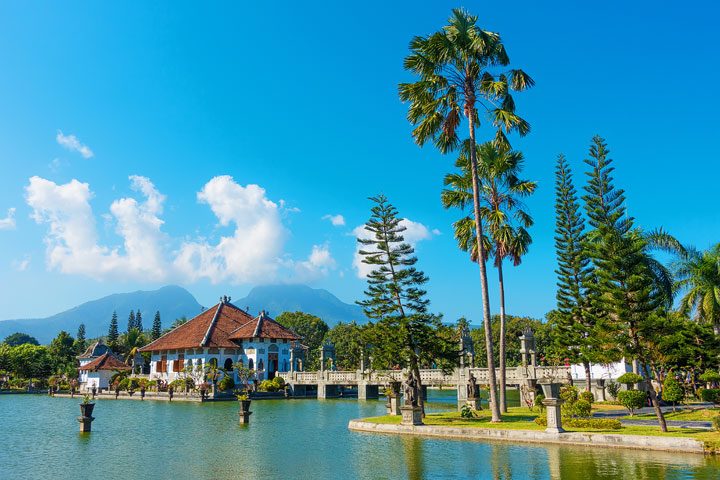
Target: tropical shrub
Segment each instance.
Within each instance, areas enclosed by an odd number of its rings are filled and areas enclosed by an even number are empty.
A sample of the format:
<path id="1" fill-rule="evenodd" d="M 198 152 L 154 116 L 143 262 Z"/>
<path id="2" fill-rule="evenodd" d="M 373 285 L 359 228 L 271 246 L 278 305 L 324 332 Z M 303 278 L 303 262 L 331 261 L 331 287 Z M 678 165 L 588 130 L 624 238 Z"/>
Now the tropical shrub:
<path id="1" fill-rule="evenodd" d="M 274 392 L 278 391 L 278 388 L 276 383 L 272 380 L 263 380 L 259 385 L 258 389 L 261 391 L 268 392 Z"/>
<path id="2" fill-rule="evenodd" d="M 663 383 L 662 400 L 673 404 L 673 412 L 675 409 L 676 402 L 680 402 L 684 399 L 685 393 L 681 385 L 672 375 L 668 375 Z"/>
<path id="3" fill-rule="evenodd" d="M 591 404 L 585 400 L 580 399 L 572 404 L 571 415 L 573 417 L 578 417 L 583 418 L 590 417 L 591 413 Z"/>
<path id="4" fill-rule="evenodd" d="M 234 380 L 231 375 L 227 374 L 218 382 L 218 386 L 217 384 L 219 390 L 224 391 L 231 390 L 235 388 L 235 384 Z"/>
<path id="5" fill-rule="evenodd" d="M 720 389 L 703 389 L 699 392 L 701 393 L 701 397 L 703 401 L 710 402 L 716 405 L 720 404 Z"/>
<path id="6" fill-rule="evenodd" d="M 138 378 L 131 378 L 133 377 L 125 379 L 127 383 L 125 388 L 126 388 L 128 392 L 133 392 L 138 389 L 139 389 L 140 385 L 140 382 Z"/>
<path id="7" fill-rule="evenodd" d="M 647 396 L 646 392 L 638 390 L 628 390 L 624 391 L 620 391 L 618 395 L 618 399 L 623 406 L 629 410 L 631 416 L 634 415 L 635 410 L 643 407 L 645 404 Z"/>
<path id="8" fill-rule="evenodd" d="M 620 384 L 611 380 L 607 383 L 606 388 L 609 394 L 611 395 L 613 399 L 617 399 L 619 391 L 620 391 Z"/>
<path id="9" fill-rule="evenodd" d="M 579 395 L 579 399 L 587 402 L 590 404 L 594 403 L 595 399 L 593 394 L 591 393 L 593 392 L 586 391 L 582 391 Z"/>
<path id="10" fill-rule="evenodd" d="M 545 398 L 543 394 L 536 394 L 535 397 L 534 402 L 534 406 L 538 407 L 542 413 L 545 409 L 545 405 L 542 403 Z"/>
<path id="11" fill-rule="evenodd" d="M 699 376 L 699 379 L 704 382 L 711 385 L 720 382 L 720 375 L 717 371 L 709 370 Z"/>
<path id="12" fill-rule="evenodd" d="M 720 431 L 720 415 L 716 415 L 712 420 L 712 423 L 714 430 L 719 431 Z"/>
<path id="13" fill-rule="evenodd" d="M 618 383 L 625 384 L 629 390 L 636 384 L 642 381 L 643 377 L 637 374 L 630 372 L 628 372 L 620 376 L 617 380 Z"/>
<path id="14" fill-rule="evenodd" d="M 280 390 L 284 389 L 285 385 L 285 382 L 283 378 L 278 376 L 275 376 L 273 380 L 279 391 Z"/>
<path id="15" fill-rule="evenodd" d="M 563 418 L 563 426 L 568 427 L 582 429 L 613 430 L 619 430 L 622 426 L 620 421 L 616 419 L 596 418 Z M 540 426 L 547 426 L 547 417 L 544 415 L 538 417 L 533 421 Z"/>
<path id="16" fill-rule="evenodd" d="M 577 387 L 571 386 L 562 386 L 560 393 L 560 399 L 564 400 L 565 404 L 572 404 L 578 400 L 578 391 Z"/>
<path id="17" fill-rule="evenodd" d="M 468 405 L 466 403 L 461 409 L 461 410 L 460 414 L 462 418 L 474 418 L 476 415 L 472 408 Z"/>

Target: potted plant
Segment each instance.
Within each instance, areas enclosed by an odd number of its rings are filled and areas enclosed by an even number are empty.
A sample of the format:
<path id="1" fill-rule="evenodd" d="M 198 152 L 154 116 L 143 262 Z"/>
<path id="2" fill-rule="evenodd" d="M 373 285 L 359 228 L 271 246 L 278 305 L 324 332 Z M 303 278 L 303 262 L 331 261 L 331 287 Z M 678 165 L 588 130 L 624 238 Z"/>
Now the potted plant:
<path id="1" fill-rule="evenodd" d="M 91 397 L 85 393 L 82 403 L 80 404 L 81 416 L 84 417 L 92 417 L 93 410 L 96 403 L 91 402 Z"/>
<path id="2" fill-rule="evenodd" d="M 240 411 L 243 412 L 249 412 L 251 401 L 247 394 L 248 393 L 240 393 L 242 394 L 237 394 L 236 396 L 240 404 Z"/>

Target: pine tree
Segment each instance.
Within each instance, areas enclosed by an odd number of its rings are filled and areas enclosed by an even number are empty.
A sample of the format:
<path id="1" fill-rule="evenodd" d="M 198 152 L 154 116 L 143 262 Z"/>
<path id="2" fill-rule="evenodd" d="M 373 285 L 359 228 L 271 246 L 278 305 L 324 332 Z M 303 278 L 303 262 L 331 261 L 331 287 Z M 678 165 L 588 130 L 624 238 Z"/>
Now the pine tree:
<path id="1" fill-rule="evenodd" d="M 141 333 L 143 332 L 142 317 L 141 311 L 138 308 L 135 318 L 135 326 L 139 331 Z"/>
<path id="2" fill-rule="evenodd" d="M 658 263 L 649 256 L 649 236 L 643 234 L 641 230 L 633 228 L 633 219 L 626 214 L 624 191 L 614 188 L 612 174 L 612 160 L 608 158 L 609 151 L 603 139 L 596 135 L 591 143 L 590 158 L 584 161 L 591 168 L 584 198 L 589 222 L 593 229 L 588 234 L 586 245 L 592 259 L 595 278 L 592 287 L 607 320 L 603 325 L 603 330 L 614 335 L 618 347 L 625 357 L 633 359 L 633 369 L 635 373 L 642 373 L 650 379 L 649 365 L 652 360 L 643 348 L 643 340 L 651 340 L 657 319 L 658 310 L 662 308 L 671 294 L 662 291 L 659 285 L 664 272 L 658 270 Z M 648 392 L 662 431 L 667 431 L 667 426 L 654 389 L 650 388 Z M 666 242 L 676 241 L 662 232 L 658 232 Z M 639 372 L 639 363 L 643 365 L 645 371 Z"/>
<path id="3" fill-rule="evenodd" d="M 554 338 L 561 348 L 567 351 L 572 360 L 582 362 L 586 376 L 586 389 L 590 392 L 590 365 L 592 361 L 598 361 L 601 353 L 605 351 L 597 348 L 598 333 L 593 293 L 589 287 L 593 284 L 593 270 L 585 245 L 585 221 L 582 215 L 570 167 L 563 154 L 557 158 L 555 190 L 556 195 L 555 208 L 556 217 L 555 244 L 558 266 L 556 272 L 558 279 L 556 296 L 557 300 L 556 330 Z"/>
<path id="4" fill-rule="evenodd" d="M 131 310 L 128 319 L 126 332 L 130 332 L 133 328 L 136 328 L 136 319 L 135 314 L 133 310 Z"/>
<path id="5" fill-rule="evenodd" d="M 119 337 L 117 313 L 113 312 L 108 332 L 107 341 L 108 346 L 112 349 L 116 348 Z"/>
<path id="6" fill-rule="evenodd" d="M 77 333 L 75 341 L 75 351 L 79 354 L 83 353 L 87 347 L 86 336 L 86 328 L 83 322 L 78 327 Z"/>
<path id="7" fill-rule="evenodd" d="M 162 327 L 160 313 L 161 312 L 157 311 L 156 312 L 153 322 L 151 333 L 151 340 L 155 340 L 161 336 L 162 332 Z"/>
<path id="8" fill-rule="evenodd" d="M 360 253 L 365 264 L 372 266 L 373 270 L 367 277 L 366 299 L 358 302 L 370 319 L 377 320 L 373 356 L 409 368 L 420 383 L 419 367 L 421 362 L 441 361 L 451 359 L 456 360 L 459 354 L 443 335 L 437 335 L 442 326 L 440 317 L 427 312 L 429 301 L 426 297 L 426 291 L 421 288 L 428 280 L 424 273 L 414 267 L 417 261 L 412 246 L 405 242 L 402 233 L 406 230 L 397 215 L 397 211 L 382 194 L 370 199 L 376 204 L 371 210 L 371 217 L 365 225 L 365 230 L 370 233 L 370 238 L 357 238 L 362 247 Z M 424 408 L 420 394 L 419 405 Z"/>

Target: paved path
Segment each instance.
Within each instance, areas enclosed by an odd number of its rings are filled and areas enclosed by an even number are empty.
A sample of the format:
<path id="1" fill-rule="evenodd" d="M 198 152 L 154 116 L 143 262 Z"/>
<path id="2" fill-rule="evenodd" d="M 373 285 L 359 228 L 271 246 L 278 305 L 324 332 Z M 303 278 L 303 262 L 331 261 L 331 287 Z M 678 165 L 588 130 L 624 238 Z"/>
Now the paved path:
<path id="1" fill-rule="evenodd" d="M 712 423 L 708 421 L 667 420 L 666 421 L 667 425 L 672 427 L 687 428 L 691 428 L 712 429 Z M 609 418 L 624 417 L 628 415 L 627 409 L 618 409 L 616 410 L 607 410 L 594 412 L 592 416 L 600 418 Z M 646 418 L 640 419 L 621 419 L 621 425 L 657 426 L 659 422 L 654 418 L 650 419 Z M 691 407 L 677 407 L 676 410 L 693 410 L 701 408 L 711 408 L 714 406 L 709 403 L 706 404 L 695 404 Z M 654 415 L 654 409 L 651 407 L 644 407 L 637 410 L 635 414 L 647 414 Z M 673 408 L 669 406 L 661 407 L 663 413 L 673 412 Z"/>

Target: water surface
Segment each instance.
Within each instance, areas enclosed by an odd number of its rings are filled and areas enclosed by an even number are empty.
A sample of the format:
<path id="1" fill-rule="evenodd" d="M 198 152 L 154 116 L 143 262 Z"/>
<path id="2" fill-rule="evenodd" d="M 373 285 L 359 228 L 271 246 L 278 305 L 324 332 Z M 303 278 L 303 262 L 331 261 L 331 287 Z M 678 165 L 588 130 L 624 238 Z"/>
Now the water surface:
<path id="1" fill-rule="evenodd" d="M 346 429 L 349 419 L 382 414 L 384 401 L 332 400 L 253 401 L 251 425 L 242 426 L 237 423 L 237 405 L 233 402 L 203 404 L 102 400 L 97 402 L 92 434 L 79 434 L 76 417 L 79 413 L 78 400 L 31 395 L 0 395 L 0 478 L 113 479 L 155 478 L 164 479 L 338 479 L 583 479 L 720 479 L 720 463 L 713 456 L 558 446 L 537 446 L 423 438 L 350 432 Z M 452 408 L 453 391 L 430 391 L 432 409 Z"/>

